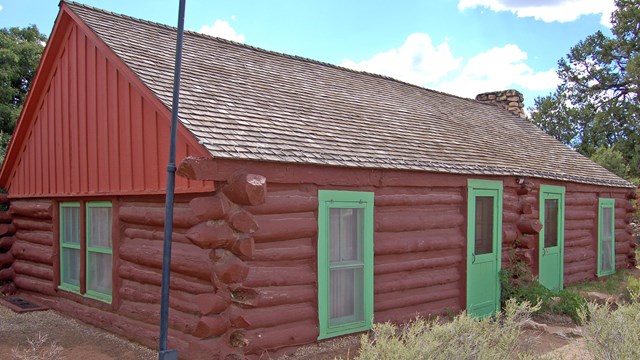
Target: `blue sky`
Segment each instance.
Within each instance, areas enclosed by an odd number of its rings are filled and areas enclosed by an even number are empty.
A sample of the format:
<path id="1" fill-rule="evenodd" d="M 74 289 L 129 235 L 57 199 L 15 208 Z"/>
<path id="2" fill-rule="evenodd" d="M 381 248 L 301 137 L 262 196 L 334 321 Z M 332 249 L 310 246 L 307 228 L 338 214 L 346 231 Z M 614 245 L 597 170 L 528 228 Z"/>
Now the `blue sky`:
<path id="1" fill-rule="evenodd" d="M 425 87 L 471 98 L 481 92 L 515 88 L 524 93 L 526 106 L 531 106 L 535 97 L 553 92 L 558 81 L 555 72 L 558 59 L 567 54 L 571 46 L 599 29 L 609 35 L 609 17 L 614 8 L 612 0 L 313 0 L 186 0 L 185 29 L 203 32 L 267 49 L 390 76 Z M 36 25 L 45 34 L 50 34 L 58 11 L 58 0 L 0 0 L 0 27 Z M 175 26 L 177 22 L 178 0 L 81 0 L 85 4 L 122 14 Z"/>

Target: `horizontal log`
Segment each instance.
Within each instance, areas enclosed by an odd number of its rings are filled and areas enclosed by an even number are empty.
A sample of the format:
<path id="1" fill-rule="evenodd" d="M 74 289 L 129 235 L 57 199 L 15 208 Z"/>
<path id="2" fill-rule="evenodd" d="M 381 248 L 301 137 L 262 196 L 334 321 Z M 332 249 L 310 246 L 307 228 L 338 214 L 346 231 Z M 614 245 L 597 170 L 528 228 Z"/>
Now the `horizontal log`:
<path id="1" fill-rule="evenodd" d="M 595 273 L 597 269 L 597 262 L 590 260 L 583 261 L 578 261 L 570 263 L 566 263 L 564 266 L 564 274 L 567 275 L 577 273 Z"/>
<path id="2" fill-rule="evenodd" d="M 593 250 L 586 248 L 578 248 L 570 252 L 569 249 L 565 249 L 564 260 L 565 264 L 573 262 L 590 260 L 591 259 L 596 259 L 596 254 Z"/>
<path id="3" fill-rule="evenodd" d="M 441 251 L 421 252 L 402 254 L 384 255 L 375 257 L 374 274 L 378 275 L 406 271 L 411 271 L 425 269 L 432 269 L 436 268 L 449 267 L 455 264 L 461 264 L 464 260 L 463 252 L 459 250 L 445 250 Z"/>
<path id="4" fill-rule="evenodd" d="M 12 224 L 0 224 L 0 237 L 3 236 L 10 236 L 14 235 L 16 231 L 16 227 Z"/>
<path id="5" fill-rule="evenodd" d="M 16 273 L 13 280 L 18 289 L 38 293 L 49 295 L 53 295 L 55 292 L 54 286 L 51 281 L 47 281 L 40 279 L 21 274 Z"/>
<path id="6" fill-rule="evenodd" d="M 163 227 L 165 218 L 165 208 L 158 206 L 152 206 L 148 204 L 140 203 L 128 203 L 119 207 L 119 217 L 123 222 L 142 225 Z M 177 228 L 188 228 L 200 222 L 190 208 L 186 207 L 174 207 L 174 213 L 173 226 Z"/>
<path id="7" fill-rule="evenodd" d="M 176 173 L 179 176 L 193 180 L 219 180 L 219 171 L 216 162 L 213 158 L 209 158 L 188 156 L 179 163 Z"/>
<path id="8" fill-rule="evenodd" d="M 316 215 L 312 212 L 304 213 L 279 214 L 273 215 L 256 215 L 255 219 L 260 228 L 252 235 L 256 243 L 265 242 L 280 241 L 301 238 L 316 238 L 318 225 Z"/>
<path id="9" fill-rule="evenodd" d="M 47 281 L 53 281 L 53 266 L 46 265 L 40 264 L 25 260 L 18 259 L 14 261 L 12 268 L 14 269 L 16 273 L 29 276 Z"/>
<path id="10" fill-rule="evenodd" d="M 570 208 L 565 209 L 565 221 L 574 220 L 592 220 L 597 218 L 597 209 L 593 208 L 594 209 L 586 209 L 580 208 L 576 209 Z"/>
<path id="11" fill-rule="evenodd" d="M 276 242 L 274 243 L 266 243 L 256 244 L 252 259 L 255 261 L 276 261 L 297 260 L 314 258 L 316 255 L 316 249 L 313 245 L 313 241 L 309 238 L 304 238 L 300 239 L 296 239 Z"/>
<path id="12" fill-rule="evenodd" d="M 132 238 L 142 239 L 147 240 L 155 240 L 162 241 L 164 238 L 164 232 L 163 228 L 159 227 L 155 230 L 143 229 L 135 227 L 125 227 L 124 232 L 125 237 Z M 191 241 L 187 238 L 185 234 L 181 232 L 172 232 L 172 243 L 180 243 L 191 244 Z"/>
<path id="13" fill-rule="evenodd" d="M 579 272 L 577 273 L 569 274 L 564 277 L 564 281 L 565 285 L 571 285 L 586 281 L 592 281 L 597 279 L 596 275 L 594 274 L 590 274 L 586 272 Z"/>
<path id="14" fill-rule="evenodd" d="M 318 315 L 316 307 L 311 303 L 302 303 L 298 304 L 289 304 L 270 307 L 263 307 L 248 309 L 242 309 L 238 307 L 232 307 L 226 313 L 234 326 L 233 327 L 251 329 L 266 328 L 306 320 L 316 320 Z"/>
<path id="15" fill-rule="evenodd" d="M 246 206 L 246 209 L 254 215 L 276 214 L 299 213 L 310 212 L 317 211 L 318 207 L 317 191 L 311 192 L 296 190 L 282 191 L 274 192 L 270 190 L 265 197 L 265 201 L 262 205 Z"/>
<path id="16" fill-rule="evenodd" d="M 316 272 L 310 265 L 296 266 L 260 266 L 252 265 L 249 269 L 248 274 L 243 283 L 244 286 L 251 287 L 284 286 L 314 284 L 317 280 Z"/>
<path id="17" fill-rule="evenodd" d="M 411 307 L 417 305 L 440 301 L 446 299 L 455 298 L 460 296 L 460 285 L 457 283 L 450 283 L 429 287 L 406 290 L 399 293 L 393 292 L 377 294 L 374 300 L 374 309 L 376 313 L 382 311 L 393 309 L 399 309 L 407 307 Z"/>
<path id="18" fill-rule="evenodd" d="M 22 216 L 31 218 L 48 219 L 52 218 L 52 201 L 24 201 L 16 200 L 11 202 L 10 209 L 10 214 L 15 215 Z"/>
<path id="19" fill-rule="evenodd" d="M 256 307 L 270 307 L 279 305 L 305 303 L 314 301 L 317 297 L 317 290 L 315 284 L 311 285 L 275 286 L 248 288 L 237 288 L 232 291 L 232 297 L 233 301 L 241 305 L 246 305 Z"/>
<path id="20" fill-rule="evenodd" d="M 14 258 L 26 260 L 51 266 L 53 264 L 53 260 L 52 247 L 31 243 L 20 241 L 16 241 L 12 247 L 11 252 Z"/>
<path id="21" fill-rule="evenodd" d="M 376 256 L 386 254 L 393 254 L 424 251 L 433 251 L 437 250 L 461 248 L 465 246 L 466 242 L 466 237 L 462 235 L 462 229 L 438 229 L 438 230 L 404 232 L 379 232 L 375 234 L 374 249 Z"/>
<path id="22" fill-rule="evenodd" d="M 598 201 L 596 196 L 592 194 L 577 194 L 573 195 L 568 193 L 565 198 L 565 203 L 566 207 L 575 206 L 593 207 L 597 206 Z"/>
<path id="23" fill-rule="evenodd" d="M 597 222 L 594 218 L 593 220 L 569 220 L 565 221 L 565 231 L 578 230 L 591 229 L 595 227 L 597 227 Z"/>
<path id="24" fill-rule="evenodd" d="M 11 248 L 15 241 L 16 240 L 15 237 L 4 237 L 0 238 L 0 252 L 8 252 Z"/>
<path id="25" fill-rule="evenodd" d="M 427 318 L 434 315 L 443 314 L 446 312 L 458 312 L 463 309 L 463 305 L 460 304 L 460 296 L 433 302 L 406 307 L 398 309 L 393 308 L 383 311 L 376 311 L 374 317 L 376 322 L 382 322 L 405 323 L 408 321 L 414 320 L 417 316 Z"/>
<path id="26" fill-rule="evenodd" d="M 631 247 L 629 243 L 630 242 L 624 242 L 616 241 L 615 244 L 615 253 L 618 254 L 626 254 L 630 252 L 631 251 Z"/>
<path id="27" fill-rule="evenodd" d="M 565 243 L 569 241 L 576 241 L 579 239 L 584 239 L 586 238 L 591 239 L 592 237 L 592 233 L 591 228 L 582 228 L 578 229 L 570 230 L 565 229 L 565 233 L 564 240 L 565 238 Z"/>
<path id="28" fill-rule="evenodd" d="M 0 204 L 8 204 L 9 202 L 9 198 L 7 193 L 0 193 Z"/>
<path id="29" fill-rule="evenodd" d="M 161 287 L 151 284 L 144 284 L 126 279 L 124 279 L 120 285 L 119 292 L 121 299 L 139 303 L 160 304 L 161 300 Z M 185 313 L 197 315 L 201 314 L 196 303 L 196 296 L 176 289 L 170 289 L 169 307 Z"/>
<path id="30" fill-rule="evenodd" d="M 566 248 L 574 248 L 578 247 L 583 248 L 588 248 L 594 245 L 594 239 L 588 236 L 584 236 L 586 237 L 565 239 L 565 240 L 564 244 Z"/>
<path id="31" fill-rule="evenodd" d="M 262 175 L 242 173 L 236 173 L 230 177 L 226 186 L 222 187 L 222 192 L 228 197 L 231 202 L 240 205 L 257 205 L 262 204 L 266 201 L 267 185 L 266 178 Z"/>
<path id="32" fill-rule="evenodd" d="M 462 280 L 458 267 L 452 267 L 443 269 L 430 269 L 407 272 L 400 272 L 388 274 L 377 275 L 374 279 L 374 290 L 376 294 L 403 291 L 417 288 L 421 288 L 450 283 L 456 283 Z"/>
<path id="33" fill-rule="evenodd" d="M 18 231 L 15 235 L 16 239 L 26 242 L 43 245 L 49 246 L 53 246 L 53 233 L 50 231 Z"/>
<path id="34" fill-rule="evenodd" d="M 21 218 L 14 218 L 13 223 L 19 231 L 20 229 L 25 230 L 45 231 L 49 232 L 52 231 L 53 227 L 51 222 L 46 220 L 32 220 Z"/>
<path id="35" fill-rule="evenodd" d="M 189 244 L 175 243 L 172 247 L 171 271 L 173 272 L 195 277 L 205 280 L 210 279 L 211 273 L 211 261 L 207 252 L 193 245 Z M 159 270 L 162 269 L 163 249 L 163 242 L 151 241 L 141 239 L 125 238 L 120 247 L 119 252 L 120 258 L 136 264 L 154 268 Z"/>
<path id="36" fill-rule="evenodd" d="M 231 248 L 233 244 L 238 238 L 238 234 L 231 229 L 226 221 L 220 220 L 215 221 L 208 221 L 200 223 L 192 227 L 187 231 L 186 236 L 192 243 L 202 249 Z"/>
<path id="37" fill-rule="evenodd" d="M 624 242 L 633 243 L 634 241 L 634 237 L 623 230 L 616 230 L 615 233 L 615 241 L 618 242 Z"/>
<path id="38" fill-rule="evenodd" d="M 194 198 L 189 202 L 189 206 L 196 217 L 201 221 L 216 220 L 224 218 L 231 208 L 231 204 L 228 198 L 222 193 L 218 193 L 212 196 Z"/>
<path id="39" fill-rule="evenodd" d="M 462 204 L 463 198 L 460 189 L 455 189 L 455 192 L 449 193 L 437 193 L 415 194 L 376 194 L 375 199 L 375 203 L 376 207 L 397 206 L 420 206 L 443 205 L 449 205 Z"/>
<path id="40" fill-rule="evenodd" d="M 11 267 L 4 269 L 0 269 L 0 281 L 12 281 L 15 275 L 15 271 L 14 271 L 13 267 Z"/>
<path id="41" fill-rule="evenodd" d="M 199 338 L 206 338 L 214 336 L 219 336 L 225 333 L 231 326 L 229 320 L 226 316 L 218 315 L 210 315 L 201 317 L 196 326 L 194 331 L 192 335 Z"/>
<path id="42" fill-rule="evenodd" d="M 0 223 L 11 223 L 13 219 L 13 217 L 9 211 L 0 211 Z"/>
<path id="43" fill-rule="evenodd" d="M 307 320 L 294 323 L 290 323 L 267 328 L 261 328 L 253 330 L 246 330 L 239 333 L 244 333 L 244 339 L 247 345 L 243 349 L 246 354 L 261 354 L 268 350 L 275 350 L 280 348 L 311 343 L 316 341 L 318 334 L 317 320 L 311 321 Z M 236 338 L 234 342 L 244 342 Z"/>
<path id="44" fill-rule="evenodd" d="M 386 232 L 394 232 L 413 231 L 437 229 L 459 228 L 465 223 L 465 217 L 460 213 L 458 209 L 438 211 L 437 209 L 420 211 L 416 208 L 384 208 L 376 209 L 374 216 L 375 226 L 375 231 Z"/>
<path id="45" fill-rule="evenodd" d="M 144 284 L 151 284 L 160 286 L 162 277 L 160 269 L 150 268 L 125 261 L 122 261 L 118 269 L 118 273 L 121 278 Z M 216 291 L 209 280 L 205 281 L 197 278 L 184 275 L 177 273 L 172 273 L 170 280 L 170 288 L 193 294 L 210 293 Z"/>
<path id="46" fill-rule="evenodd" d="M 137 303 L 126 300 L 122 300 L 118 310 L 118 313 L 128 317 L 154 325 L 160 324 L 160 309 L 157 305 L 144 303 Z M 181 312 L 177 310 L 173 309 L 169 311 L 168 322 L 168 326 L 185 334 L 191 334 L 194 330 L 199 320 L 200 316 Z"/>
<path id="47" fill-rule="evenodd" d="M 4 253 L 0 253 L 0 269 L 2 269 L 10 267 L 14 261 L 14 258 L 11 252 L 8 252 Z"/>

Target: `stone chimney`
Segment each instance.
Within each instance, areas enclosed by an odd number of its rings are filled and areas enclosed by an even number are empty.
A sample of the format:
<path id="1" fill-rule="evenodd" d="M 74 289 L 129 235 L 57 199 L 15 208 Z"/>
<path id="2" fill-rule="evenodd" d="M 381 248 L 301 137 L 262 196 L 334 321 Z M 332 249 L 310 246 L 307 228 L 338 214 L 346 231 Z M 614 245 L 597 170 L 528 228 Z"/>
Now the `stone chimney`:
<path id="1" fill-rule="evenodd" d="M 477 95 L 475 100 L 485 103 L 495 104 L 496 106 L 522 118 L 525 118 L 524 107 L 523 103 L 524 99 L 523 95 L 519 91 L 512 89 L 507 90 L 483 93 Z"/>

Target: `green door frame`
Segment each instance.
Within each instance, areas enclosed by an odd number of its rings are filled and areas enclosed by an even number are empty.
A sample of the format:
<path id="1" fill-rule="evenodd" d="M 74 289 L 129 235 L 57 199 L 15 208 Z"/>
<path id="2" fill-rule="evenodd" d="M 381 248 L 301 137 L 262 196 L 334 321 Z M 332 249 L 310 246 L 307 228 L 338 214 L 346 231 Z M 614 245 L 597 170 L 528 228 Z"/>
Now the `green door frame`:
<path id="1" fill-rule="evenodd" d="M 561 186 L 545 185 L 540 185 L 539 211 L 540 221 L 543 225 L 543 227 L 539 234 L 539 280 L 541 284 L 553 291 L 559 291 L 563 289 L 564 257 L 564 237 L 565 187 Z M 545 221 L 546 217 L 545 210 L 545 200 L 558 200 L 557 238 L 557 242 L 556 246 L 550 247 L 545 247 Z"/>
<path id="2" fill-rule="evenodd" d="M 491 315 L 500 310 L 500 287 L 499 272 L 501 268 L 502 242 L 502 216 L 503 186 L 502 181 L 468 179 L 467 228 L 467 304 L 466 309 L 468 314 L 475 316 L 482 317 Z M 492 252 L 479 255 L 476 254 L 475 246 L 476 230 L 476 197 L 493 197 L 492 246 Z"/>

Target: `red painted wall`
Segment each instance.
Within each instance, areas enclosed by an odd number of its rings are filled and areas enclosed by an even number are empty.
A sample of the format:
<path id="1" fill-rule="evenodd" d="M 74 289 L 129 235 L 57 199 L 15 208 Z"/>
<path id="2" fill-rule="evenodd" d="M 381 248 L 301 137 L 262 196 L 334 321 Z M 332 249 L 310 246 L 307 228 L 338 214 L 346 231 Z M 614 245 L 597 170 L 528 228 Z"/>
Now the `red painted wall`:
<path id="1" fill-rule="evenodd" d="M 32 97 L 24 107 L 35 107 L 24 110 L 18 134 L 3 170 L 3 183 L 12 198 L 25 197 L 162 193 L 165 188 L 170 126 L 170 113 L 121 61 L 82 24 L 75 23 L 62 13 L 53 35 L 58 38 L 51 41 L 38 71 L 46 71 L 35 79 Z M 183 128 L 178 132 L 177 151 L 177 162 L 187 156 L 208 156 L 208 152 Z M 175 189 L 179 192 L 213 191 L 213 182 L 190 181 L 177 176 Z"/>

